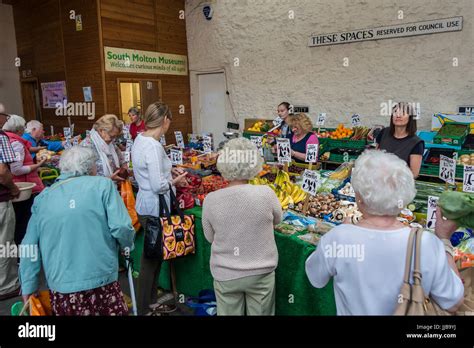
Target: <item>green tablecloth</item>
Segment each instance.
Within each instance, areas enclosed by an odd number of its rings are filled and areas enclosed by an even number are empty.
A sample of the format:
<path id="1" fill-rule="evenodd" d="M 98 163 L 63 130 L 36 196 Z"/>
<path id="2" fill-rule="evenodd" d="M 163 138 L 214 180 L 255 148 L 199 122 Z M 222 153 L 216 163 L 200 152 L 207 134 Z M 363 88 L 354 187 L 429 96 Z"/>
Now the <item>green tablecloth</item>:
<path id="1" fill-rule="evenodd" d="M 317 289 L 311 286 L 305 274 L 305 262 L 308 256 L 314 251 L 315 247 L 299 239 L 295 235 L 290 236 L 275 232 L 275 237 L 279 254 L 279 262 L 276 272 L 276 315 L 336 315 L 336 310 L 332 280 L 324 289 Z M 201 289 L 213 289 L 213 281 L 209 265 L 211 246 L 204 237 L 201 220 L 202 210 L 199 206 L 185 212 L 196 216 L 196 254 L 189 255 L 184 258 L 173 261 L 175 265 L 178 292 L 188 296 L 197 296 Z M 132 253 L 135 268 L 138 272 L 140 265 L 140 259 L 143 248 L 143 232 L 139 232 L 136 239 L 135 249 Z M 159 282 L 160 286 L 166 289 L 170 289 L 169 263 L 165 262 L 160 273 Z"/>

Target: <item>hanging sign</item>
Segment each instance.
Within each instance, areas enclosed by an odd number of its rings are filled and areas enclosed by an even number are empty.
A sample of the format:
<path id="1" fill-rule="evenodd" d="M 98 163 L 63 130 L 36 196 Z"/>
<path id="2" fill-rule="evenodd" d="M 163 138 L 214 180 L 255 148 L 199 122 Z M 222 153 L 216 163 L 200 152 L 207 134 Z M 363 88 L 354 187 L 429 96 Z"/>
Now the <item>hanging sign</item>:
<path id="1" fill-rule="evenodd" d="M 308 46 L 311 47 L 351 43 L 363 41 L 387 39 L 422 35 L 456 31 L 461 31 L 463 27 L 463 16 L 417 22 L 393 25 L 373 28 L 348 31 L 328 34 L 312 35 L 309 40 Z"/>

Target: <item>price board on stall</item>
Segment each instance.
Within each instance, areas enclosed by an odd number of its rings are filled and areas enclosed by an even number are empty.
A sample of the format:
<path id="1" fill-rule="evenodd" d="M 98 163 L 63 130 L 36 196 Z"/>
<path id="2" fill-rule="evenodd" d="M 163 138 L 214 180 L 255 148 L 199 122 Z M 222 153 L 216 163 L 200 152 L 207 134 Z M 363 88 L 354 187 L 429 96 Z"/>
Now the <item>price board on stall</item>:
<path id="1" fill-rule="evenodd" d="M 183 163 L 183 154 L 182 150 L 172 149 L 170 150 L 170 154 L 172 165 L 182 165 Z"/>
<path id="2" fill-rule="evenodd" d="M 259 151 L 260 155 L 263 155 L 262 138 L 261 136 L 250 136 L 250 140 L 254 143 Z"/>
<path id="3" fill-rule="evenodd" d="M 427 217 L 427 222 L 426 227 L 429 229 L 434 229 L 435 227 L 436 219 L 436 215 L 437 203 L 439 199 L 439 197 L 435 196 L 428 196 Z"/>
<path id="4" fill-rule="evenodd" d="M 303 182 L 302 189 L 307 193 L 312 196 L 316 195 L 316 194 L 321 182 L 321 178 L 319 173 L 316 171 L 309 170 L 305 170 L 303 174 Z"/>
<path id="5" fill-rule="evenodd" d="M 175 131 L 175 134 L 176 144 L 179 148 L 184 149 L 185 145 L 184 144 L 183 136 L 181 131 Z"/>
<path id="6" fill-rule="evenodd" d="M 439 178 L 449 184 L 455 184 L 456 162 L 455 160 L 443 155 L 440 155 L 440 157 Z"/>
<path id="7" fill-rule="evenodd" d="M 360 115 L 357 114 L 353 114 L 351 118 L 351 122 L 353 127 L 360 127 L 361 125 L 361 120 Z"/>
<path id="8" fill-rule="evenodd" d="M 166 146 L 166 139 L 164 135 L 163 134 L 160 138 L 160 143 L 164 146 Z"/>
<path id="9" fill-rule="evenodd" d="M 278 162 L 281 164 L 290 163 L 291 161 L 291 153 L 290 140 L 285 138 L 278 138 L 277 141 L 277 152 Z"/>
<path id="10" fill-rule="evenodd" d="M 283 121 L 283 119 L 282 118 L 278 116 L 278 117 L 273 120 L 273 125 L 276 127 L 281 125 Z"/>
<path id="11" fill-rule="evenodd" d="M 318 159 L 319 145 L 317 144 L 308 144 L 307 147 L 306 153 L 306 157 L 305 161 L 309 163 L 316 163 Z"/>
<path id="12" fill-rule="evenodd" d="M 203 150 L 205 154 L 209 154 L 212 153 L 213 148 L 212 147 L 212 137 L 208 136 L 203 136 Z"/>
<path id="13" fill-rule="evenodd" d="M 326 119 L 326 113 L 319 113 L 316 124 L 319 127 L 323 127 L 325 123 Z"/>
<path id="14" fill-rule="evenodd" d="M 470 193 L 474 193 L 474 166 L 464 166 L 463 186 L 463 191 L 466 192 Z"/>
<path id="15" fill-rule="evenodd" d="M 64 137 L 67 139 L 72 137 L 72 132 L 70 127 L 64 127 L 63 129 Z"/>

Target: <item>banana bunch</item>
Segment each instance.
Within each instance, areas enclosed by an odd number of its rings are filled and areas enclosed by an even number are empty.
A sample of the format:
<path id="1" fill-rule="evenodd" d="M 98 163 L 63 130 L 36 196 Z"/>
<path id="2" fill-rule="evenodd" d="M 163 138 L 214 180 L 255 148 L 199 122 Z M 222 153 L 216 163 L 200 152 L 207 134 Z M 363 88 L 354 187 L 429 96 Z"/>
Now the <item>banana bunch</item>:
<path id="1" fill-rule="evenodd" d="M 344 180 L 350 176 L 351 176 L 352 169 L 353 165 L 344 163 L 333 173 L 330 175 L 329 179 L 336 180 Z"/>
<path id="2" fill-rule="evenodd" d="M 275 193 L 279 200 L 281 205 L 284 210 L 288 209 L 290 205 L 295 205 L 305 200 L 307 194 L 303 191 L 301 187 L 291 182 L 290 178 L 288 173 L 283 171 L 279 171 L 275 180 L 273 184 L 266 179 L 260 178 L 256 178 L 249 181 L 250 184 L 257 185 L 266 185 L 270 187 Z"/>

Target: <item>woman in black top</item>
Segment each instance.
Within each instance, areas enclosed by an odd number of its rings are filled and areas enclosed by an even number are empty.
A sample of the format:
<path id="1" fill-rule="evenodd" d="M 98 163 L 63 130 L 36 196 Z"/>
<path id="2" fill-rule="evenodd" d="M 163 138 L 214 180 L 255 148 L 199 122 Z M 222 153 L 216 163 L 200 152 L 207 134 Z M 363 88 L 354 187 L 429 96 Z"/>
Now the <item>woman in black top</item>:
<path id="1" fill-rule="evenodd" d="M 402 102 L 395 105 L 392 110 L 392 114 L 389 128 L 383 129 L 379 134 L 376 139 L 379 149 L 385 150 L 396 155 L 407 163 L 416 179 L 419 175 L 424 151 L 424 141 L 416 135 L 417 127 L 414 111 L 411 105 L 407 103 Z"/>

